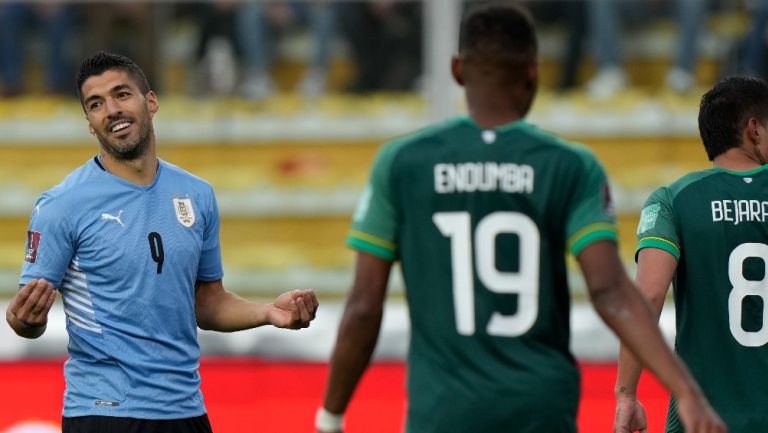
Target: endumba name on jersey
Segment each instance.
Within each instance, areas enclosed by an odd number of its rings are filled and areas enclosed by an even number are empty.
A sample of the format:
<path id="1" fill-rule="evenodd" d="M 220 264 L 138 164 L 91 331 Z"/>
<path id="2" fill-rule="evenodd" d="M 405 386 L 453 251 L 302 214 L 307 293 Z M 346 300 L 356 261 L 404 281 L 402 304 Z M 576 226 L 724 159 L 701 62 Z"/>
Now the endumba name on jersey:
<path id="1" fill-rule="evenodd" d="M 481 192 L 498 190 L 509 193 L 532 193 L 534 186 L 534 169 L 528 165 L 520 165 L 512 163 L 479 162 L 458 163 L 460 164 L 439 163 L 434 166 L 434 179 L 435 191 L 440 194 L 482 191 Z"/>
<path id="2" fill-rule="evenodd" d="M 712 222 L 728 222 L 737 225 L 742 222 L 768 222 L 768 201 L 750 200 L 717 200 L 711 202 Z"/>

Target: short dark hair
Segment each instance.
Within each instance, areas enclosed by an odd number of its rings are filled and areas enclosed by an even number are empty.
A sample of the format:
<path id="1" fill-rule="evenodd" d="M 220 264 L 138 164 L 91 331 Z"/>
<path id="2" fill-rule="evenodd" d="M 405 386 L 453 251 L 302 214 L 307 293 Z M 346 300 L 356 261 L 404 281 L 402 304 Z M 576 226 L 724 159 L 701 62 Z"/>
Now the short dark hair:
<path id="1" fill-rule="evenodd" d="M 142 94 L 146 95 L 151 89 L 145 74 L 141 68 L 133 61 L 128 57 L 118 54 L 101 51 L 85 59 L 81 65 L 77 77 L 77 88 L 78 96 L 82 106 L 83 102 L 82 87 L 85 81 L 90 77 L 100 75 L 109 70 L 120 70 L 126 72 L 135 82 Z"/>
<path id="2" fill-rule="evenodd" d="M 478 1 L 469 7 L 461 22 L 459 38 L 459 54 L 464 60 L 474 63 L 481 63 L 487 66 L 496 65 L 502 66 L 506 69 L 520 69 L 536 61 L 538 46 L 534 22 L 529 11 L 516 2 L 495 0 L 496 1 Z"/>
<path id="3" fill-rule="evenodd" d="M 712 160 L 729 149 L 742 145 L 743 131 L 749 119 L 753 117 L 758 119 L 762 122 L 768 120 L 768 83 L 758 78 L 742 77 L 728 77 L 718 82 L 714 87 L 704 94 L 701 100 L 698 118 L 698 124 L 701 137 L 709 159 Z"/>

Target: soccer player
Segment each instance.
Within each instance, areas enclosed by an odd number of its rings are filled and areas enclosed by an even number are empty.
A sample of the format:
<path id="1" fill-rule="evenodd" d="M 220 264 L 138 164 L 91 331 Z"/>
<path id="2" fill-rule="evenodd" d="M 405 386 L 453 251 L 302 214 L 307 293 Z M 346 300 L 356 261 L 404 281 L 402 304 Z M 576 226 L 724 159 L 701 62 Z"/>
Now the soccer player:
<path id="1" fill-rule="evenodd" d="M 768 431 L 768 414 L 760 406 L 768 396 L 760 378 L 768 366 L 768 219 L 768 172 L 765 165 L 768 158 L 768 84 L 760 79 L 734 77 L 722 80 L 702 97 L 698 120 L 700 135 L 713 168 L 691 173 L 670 184 L 655 191 L 646 202 L 637 231 L 637 283 L 650 300 L 656 317 L 660 314 L 670 283 L 674 283 L 674 297 L 676 308 L 676 350 L 732 433 Z M 616 396 L 615 432 L 645 431 L 646 419 L 643 407 L 635 398 L 641 367 L 625 346 L 620 351 Z M 683 427 L 674 408 L 680 404 L 678 395 L 672 394 L 666 429 L 667 433 L 683 432 Z"/>
<path id="2" fill-rule="evenodd" d="M 101 52 L 82 62 L 77 82 L 80 99 L 90 130 L 100 143 L 100 152 L 39 198 L 32 213 L 20 289 L 6 311 L 7 322 L 21 337 L 38 338 L 46 329 L 47 316 L 58 290 L 63 299 L 69 342 L 69 357 L 64 368 L 66 383 L 62 423 L 64 433 L 185 432 L 205 433 L 211 431 L 200 389 L 198 328 L 229 332 L 270 324 L 279 327 L 297 329 L 309 326 L 319 304 L 312 289 L 283 293 L 272 303 L 253 303 L 223 289 L 219 236 L 219 215 L 211 184 L 157 157 L 152 119 L 158 110 L 158 100 L 141 69 L 127 57 Z"/>
<path id="3" fill-rule="evenodd" d="M 569 303 L 565 258 L 566 247 L 579 260 L 596 310 L 681 399 L 680 413 L 690 432 L 722 432 L 723 427 L 684 367 L 665 344 L 645 302 L 624 271 L 617 252 L 614 216 L 604 172 L 589 150 L 571 145 L 523 120 L 532 103 L 537 87 L 537 43 L 533 24 L 527 11 L 510 2 L 476 3 L 461 22 L 458 56 L 452 60 L 452 74 L 465 91 L 470 113 L 385 144 L 375 160 L 369 182 L 354 217 L 348 244 L 357 251 L 356 273 L 335 344 L 323 406 L 317 412 L 316 427 L 319 432 L 341 432 L 344 414 L 358 381 L 369 363 L 380 327 L 387 283 L 394 260 L 401 262 L 410 314 L 411 337 L 408 361 L 408 401 L 406 433 L 477 433 L 574 433 L 580 389 L 579 374 L 569 347 Z"/>

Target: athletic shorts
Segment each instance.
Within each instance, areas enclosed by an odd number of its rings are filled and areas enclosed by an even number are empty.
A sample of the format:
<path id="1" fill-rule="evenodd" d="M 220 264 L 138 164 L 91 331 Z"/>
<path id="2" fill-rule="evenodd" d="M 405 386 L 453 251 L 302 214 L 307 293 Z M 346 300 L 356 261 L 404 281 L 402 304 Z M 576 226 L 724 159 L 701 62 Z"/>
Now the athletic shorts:
<path id="1" fill-rule="evenodd" d="M 62 417 L 62 433 L 213 433 L 207 414 L 197 417 L 181 419 L 163 420 L 156 420 L 103 416 Z"/>

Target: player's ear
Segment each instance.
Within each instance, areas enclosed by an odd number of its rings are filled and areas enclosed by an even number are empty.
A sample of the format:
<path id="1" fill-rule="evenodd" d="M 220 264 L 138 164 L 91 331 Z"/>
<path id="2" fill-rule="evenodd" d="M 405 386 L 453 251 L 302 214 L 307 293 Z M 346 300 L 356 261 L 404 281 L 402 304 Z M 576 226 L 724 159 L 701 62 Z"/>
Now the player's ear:
<path id="1" fill-rule="evenodd" d="M 88 129 L 89 127 L 89 132 L 91 135 L 95 135 L 95 130 L 91 124 L 89 122 Z"/>
<path id="2" fill-rule="evenodd" d="M 462 61 L 460 57 L 454 55 L 451 60 L 451 71 L 454 79 L 459 86 L 464 86 L 463 68 Z"/>
<path id="3" fill-rule="evenodd" d="M 525 75 L 525 82 L 527 89 L 535 91 L 538 87 L 539 73 L 538 62 L 533 62 L 526 68 Z"/>
<path id="4" fill-rule="evenodd" d="M 748 121 L 746 133 L 750 140 L 756 143 L 760 141 L 760 135 L 766 132 L 765 127 L 760 121 L 760 120 L 752 116 Z"/>
<path id="5" fill-rule="evenodd" d="M 149 112 L 151 116 L 155 115 L 159 109 L 159 104 L 157 96 L 154 92 L 150 90 L 145 96 L 147 103 Z"/>

